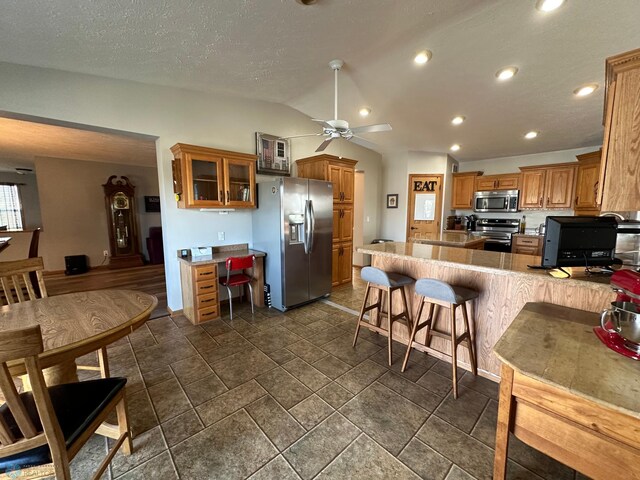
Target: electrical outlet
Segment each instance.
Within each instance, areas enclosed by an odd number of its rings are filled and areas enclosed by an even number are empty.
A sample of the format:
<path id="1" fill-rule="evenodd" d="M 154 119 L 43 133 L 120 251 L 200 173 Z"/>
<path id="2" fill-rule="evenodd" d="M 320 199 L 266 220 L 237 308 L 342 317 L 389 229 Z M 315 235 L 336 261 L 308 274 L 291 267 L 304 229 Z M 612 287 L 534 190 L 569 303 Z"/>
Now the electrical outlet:
<path id="1" fill-rule="evenodd" d="M 109 254 L 108 250 L 103 250 L 103 255 L 104 257 L 108 257 L 109 255 Z"/>
<path id="2" fill-rule="evenodd" d="M 220 241 L 224 241 L 225 239 L 225 232 L 218 232 L 218 240 Z"/>

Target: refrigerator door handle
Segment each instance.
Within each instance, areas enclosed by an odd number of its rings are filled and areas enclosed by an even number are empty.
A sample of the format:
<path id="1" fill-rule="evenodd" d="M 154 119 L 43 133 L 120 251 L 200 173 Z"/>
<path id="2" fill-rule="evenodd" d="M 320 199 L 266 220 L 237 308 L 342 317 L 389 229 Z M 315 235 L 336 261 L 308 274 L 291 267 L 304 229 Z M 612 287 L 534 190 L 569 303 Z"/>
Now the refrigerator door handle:
<path id="1" fill-rule="evenodd" d="M 308 249 L 310 253 L 313 249 L 314 240 L 315 224 L 315 214 L 313 206 L 313 200 L 308 200 L 310 219 L 309 238 L 309 242 L 308 240 L 309 245 Z"/>
<path id="2" fill-rule="evenodd" d="M 310 201 L 306 199 L 305 204 L 304 212 L 303 237 L 303 243 L 305 255 L 310 253 Z"/>

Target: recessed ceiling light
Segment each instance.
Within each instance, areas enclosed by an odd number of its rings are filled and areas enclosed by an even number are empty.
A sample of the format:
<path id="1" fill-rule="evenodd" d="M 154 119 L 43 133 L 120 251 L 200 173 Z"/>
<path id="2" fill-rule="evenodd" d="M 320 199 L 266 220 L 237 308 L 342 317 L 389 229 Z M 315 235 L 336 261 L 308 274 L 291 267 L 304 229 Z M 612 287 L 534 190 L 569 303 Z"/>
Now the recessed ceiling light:
<path id="1" fill-rule="evenodd" d="M 529 131 L 523 136 L 527 139 L 533 139 L 537 137 L 539 133 L 540 132 L 534 131 Z"/>
<path id="2" fill-rule="evenodd" d="M 465 120 L 465 117 L 463 116 L 455 116 L 451 121 L 452 124 L 454 125 L 458 125 L 462 124 Z"/>
<path id="3" fill-rule="evenodd" d="M 549 12 L 555 10 L 561 6 L 562 6 L 565 0 L 537 0 L 536 5 L 537 9 L 543 12 Z"/>
<path id="4" fill-rule="evenodd" d="M 414 62 L 418 64 L 424 64 L 428 62 L 431 58 L 433 53 L 429 50 L 423 50 L 418 52 L 414 58 Z"/>
<path id="5" fill-rule="evenodd" d="M 598 84 L 593 83 L 595 84 L 590 84 L 584 85 L 580 87 L 573 91 L 574 95 L 581 97 L 590 95 L 591 94 L 598 88 Z"/>
<path id="6" fill-rule="evenodd" d="M 511 67 L 507 67 L 500 69 L 497 73 L 496 71 L 496 76 L 500 81 L 504 81 L 510 79 L 514 76 L 515 76 L 518 71 L 518 68 L 513 66 L 509 66 Z"/>
<path id="7" fill-rule="evenodd" d="M 371 109 L 367 107 L 362 107 L 359 111 L 360 116 L 365 117 L 366 117 L 371 113 Z"/>
<path id="8" fill-rule="evenodd" d="M 460 150 L 461 146 L 462 145 L 457 144 L 453 144 L 450 148 L 450 150 L 455 152 Z"/>

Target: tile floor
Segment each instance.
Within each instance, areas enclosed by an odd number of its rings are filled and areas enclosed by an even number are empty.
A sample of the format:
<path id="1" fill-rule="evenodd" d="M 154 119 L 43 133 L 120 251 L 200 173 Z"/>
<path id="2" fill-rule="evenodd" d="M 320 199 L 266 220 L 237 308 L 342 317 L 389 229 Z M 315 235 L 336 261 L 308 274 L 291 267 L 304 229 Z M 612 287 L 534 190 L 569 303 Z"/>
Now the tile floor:
<path id="1" fill-rule="evenodd" d="M 116 455 L 107 478 L 132 479 L 342 479 L 491 479 L 498 390 L 496 383 L 461 372 L 459 400 L 451 397 L 450 364 L 416 352 L 405 373 L 398 372 L 401 362 L 397 356 L 391 369 L 386 363 L 386 338 L 363 329 L 355 350 L 351 346 L 356 316 L 325 303 L 320 302 L 284 313 L 260 308 L 253 317 L 246 306 L 235 308 L 237 316 L 194 326 L 184 316 L 156 318 L 109 349 L 112 374 L 126 376 L 130 415 L 133 427 L 135 452 L 130 456 Z M 512 479 L 584 479 L 581 475 L 512 439 L 508 477 Z M 86 478 L 105 453 L 105 439 L 96 435 L 72 463 L 74 478 Z M 354 308 L 361 297 L 361 285 L 336 290 L 330 300 Z M 405 351 L 399 344 L 394 352 L 399 356 Z"/>

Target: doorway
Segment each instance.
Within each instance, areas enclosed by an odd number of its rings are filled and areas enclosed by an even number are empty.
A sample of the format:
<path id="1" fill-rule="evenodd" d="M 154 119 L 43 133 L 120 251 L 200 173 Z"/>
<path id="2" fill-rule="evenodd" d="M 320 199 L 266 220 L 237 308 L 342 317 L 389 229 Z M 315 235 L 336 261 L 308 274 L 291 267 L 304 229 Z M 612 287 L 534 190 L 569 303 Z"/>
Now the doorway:
<path id="1" fill-rule="evenodd" d="M 353 236 L 353 258 L 352 262 L 354 266 L 359 266 L 361 267 L 367 265 L 365 255 L 355 251 L 356 248 L 364 244 L 364 207 L 365 185 L 365 173 L 361 170 L 356 170 L 354 180 L 354 213 Z"/>
<path id="2" fill-rule="evenodd" d="M 411 238 L 421 238 L 432 234 L 436 234 L 440 232 L 442 209 L 442 193 L 443 175 L 419 174 L 409 174 L 408 191 L 407 226 L 406 238 L 408 242 Z"/>

